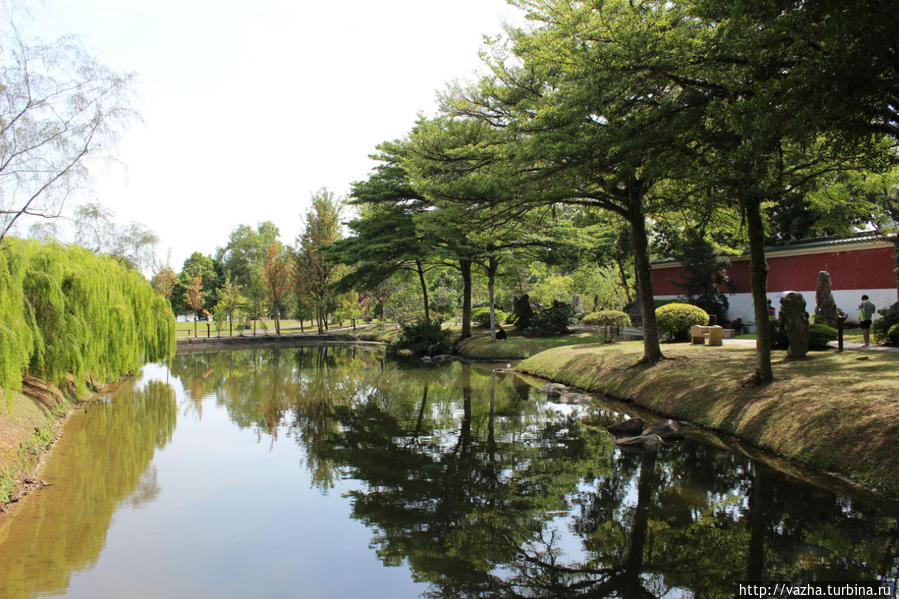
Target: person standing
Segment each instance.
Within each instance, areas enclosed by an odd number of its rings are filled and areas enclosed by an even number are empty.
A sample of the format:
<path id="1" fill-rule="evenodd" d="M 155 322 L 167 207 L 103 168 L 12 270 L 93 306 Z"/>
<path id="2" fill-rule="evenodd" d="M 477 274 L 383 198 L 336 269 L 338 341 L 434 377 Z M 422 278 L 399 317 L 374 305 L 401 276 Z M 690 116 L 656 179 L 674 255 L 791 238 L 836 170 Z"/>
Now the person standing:
<path id="1" fill-rule="evenodd" d="M 873 302 L 869 301 L 869 295 L 865 294 L 861 296 L 861 302 L 858 306 L 860 327 L 862 331 L 865 347 L 870 346 L 870 329 L 874 313 L 876 308 Z"/>

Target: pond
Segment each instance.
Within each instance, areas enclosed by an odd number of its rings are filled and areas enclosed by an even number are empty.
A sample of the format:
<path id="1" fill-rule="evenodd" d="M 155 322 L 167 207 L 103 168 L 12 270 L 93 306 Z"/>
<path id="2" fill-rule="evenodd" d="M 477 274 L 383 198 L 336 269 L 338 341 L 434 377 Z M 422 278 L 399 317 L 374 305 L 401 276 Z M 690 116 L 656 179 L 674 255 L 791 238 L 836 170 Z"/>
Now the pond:
<path id="1" fill-rule="evenodd" d="M 184 354 L 165 365 L 147 365 L 140 375 L 72 417 L 40 476 L 51 485 L 33 493 L 0 521 L 0 597 L 11 598 L 52 596 L 85 597 L 731 597 L 737 580 L 895 580 L 899 571 L 899 518 L 894 506 L 809 485 L 711 441 L 691 438 L 653 454 L 619 450 L 602 426 L 622 418 L 617 405 L 572 406 L 549 403 L 533 384 L 515 374 L 494 372 L 491 365 L 453 363 L 429 369 L 407 368 L 385 359 L 380 351 L 347 345 Z"/>

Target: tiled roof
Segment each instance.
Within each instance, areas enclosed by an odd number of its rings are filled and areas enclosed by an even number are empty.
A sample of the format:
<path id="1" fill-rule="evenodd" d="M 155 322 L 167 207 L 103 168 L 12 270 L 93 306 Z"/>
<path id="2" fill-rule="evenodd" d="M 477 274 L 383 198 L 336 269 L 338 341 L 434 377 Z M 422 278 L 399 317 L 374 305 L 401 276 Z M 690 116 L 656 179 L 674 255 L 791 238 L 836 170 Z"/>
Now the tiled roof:
<path id="1" fill-rule="evenodd" d="M 840 237 L 836 236 L 806 239 L 777 243 L 765 246 L 765 254 L 786 251 L 819 247 L 840 246 L 873 242 L 884 240 L 884 236 L 874 231 L 865 231 L 849 237 Z M 661 264 L 673 262 L 677 262 L 679 260 L 669 257 L 652 260 L 652 264 Z M 890 238 L 896 238 L 896 233 L 887 235 Z M 748 249 L 741 256 L 746 256 L 749 254 Z"/>

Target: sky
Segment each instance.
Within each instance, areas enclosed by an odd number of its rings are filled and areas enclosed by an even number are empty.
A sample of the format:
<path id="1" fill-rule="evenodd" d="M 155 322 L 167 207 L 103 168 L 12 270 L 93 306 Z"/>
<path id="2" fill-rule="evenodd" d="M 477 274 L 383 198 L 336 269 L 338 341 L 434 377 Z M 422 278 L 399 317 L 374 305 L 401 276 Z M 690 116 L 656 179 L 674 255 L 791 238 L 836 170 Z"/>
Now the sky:
<path id="1" fill-rule="evenodd" d="M 178 270 L 192 251 L 212 254 L 238 225 L 272 220 L 280 227 L 282 241 L 292 245 L 300 232 L 311 194 L 324 186 L 340 196 L 348 195 L 351 183 L 365 178 L 374 164 L 368 157 L 380 142 L 405 136 L 419 114 L 432 115 L 436 110 L 436 93 L 453 80 L 473 80 L 485 35 L 499 34 L 503 23 L 520 20 L 519 12 L 500 0 L 342 0 L 311 2 L 304 0 L 182 0 L 46 0 L 29 3 L 30 16 L 16 19 L 26 36 L 50 41 L 64 34 L 77 34 L 86 50 L 114 71 L 135 73 L 134 106 L 141 118 L 129 124 L 116 147 L 115 160 L 89 163 L 93 179 L 91 188 L 68 200 L 67 208 L 92 200 L 114 211 L 118 223 L 139 222 L 159 235 L 158 257 Z"/>

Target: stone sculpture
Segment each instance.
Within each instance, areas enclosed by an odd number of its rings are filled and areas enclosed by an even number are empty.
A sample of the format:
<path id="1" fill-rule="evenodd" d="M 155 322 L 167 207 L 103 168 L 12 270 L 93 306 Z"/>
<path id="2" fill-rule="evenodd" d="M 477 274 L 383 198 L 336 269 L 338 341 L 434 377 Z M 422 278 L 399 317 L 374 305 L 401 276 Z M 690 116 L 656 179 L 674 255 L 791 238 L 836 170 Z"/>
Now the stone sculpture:
<path id="1" fill-rule="evenodd" d="M 831 277 L 827 271 L 821 271 L 818 273 L 816 293 L 815 322 L 826 324 L 832 327 L 837 327 L 837 308 L 832 293 L 832 288 Z"/>
<path id="2" fill-rule="evenodd" d="M 808 315 L 806 311 L 806 303 L 802 295 L 796 292 L 790 292 L 780 299 L 780 312 L 779 316 L 781 329 L 785 331 L 789 345 L 787 352 L 790 358 L 801 358 L 805 356 L 809 347 L 809 328 Z"/>

